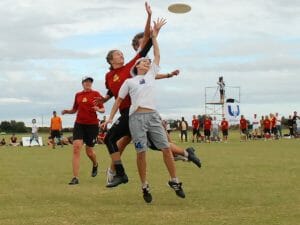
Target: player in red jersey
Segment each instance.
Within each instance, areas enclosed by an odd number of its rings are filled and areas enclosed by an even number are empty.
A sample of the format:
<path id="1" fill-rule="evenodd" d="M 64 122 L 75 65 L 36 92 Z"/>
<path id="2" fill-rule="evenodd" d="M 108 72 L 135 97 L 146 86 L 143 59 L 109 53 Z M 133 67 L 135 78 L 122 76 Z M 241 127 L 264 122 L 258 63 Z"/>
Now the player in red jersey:
<path id="1" fill-rule="evenodd" d="M 240 126 L 241 141 L 247 141 L 248 137 L 247 138 L 248 134 L 248 123 L 244 116 L 242 115 L 241 114 L 240 124 L 239 128 Z"/>
<path id="2" fill-rule="evenodd" d="M 272 126 L 271 121 L 267 115 L 266 115 L 264 120 L 263 122 L 264 126 L 264 130 L 265 140 L 269 139 L 271 134 L 271 130 Z"/>
<path id="3" fill-rule="evenodd" d="M 275 115 L 271 113 L 270 115 L 271 127 L 271 134 L 274 140 L 277 136 L 277 132 L 276 123 L 277 121 Z"/>
<path id="4" fill-rule="evenodd" d="M 223 136 L 223 141 L 226 142 L 227 142 L 228 136 L 229 124 L 225 117 L 224 117 L 222 121 L 221 122 L 221 128 Z"/>
<path id="5" fill-rule="evenodd" d="M 195 116 L 197 115 L 193 115 L 192 125 L 193 129 L 193 134 L 192 141 L 193 143 L 196 135 L 196 139 L 197 143 L 199 140 L 200 132 L 199 128 L 200 130 L 200 126 L 199 119 Z"/>
<path id="6" fill-rule="evenodd" d="M 204 132 L 205 140 L 210 143 L 210 139 L 211 133 L 212 123 L 210 118 L 206 115 L 205 114 L 204 121 Z"/>
<path id="7" fill-rule="evenodd" d="M 79 173 L 80 151 L 84 143 L 86 144 L 86 153 L 88 157 L 89 157 L 93 164 L 92 173 L 92 177 L 95 177 L 97 175 L 98 165 L 95 152 L 93 148 L 96 142 L 99 130 L 98 123 L 97 112 L 103 113 L 105 112 L 103 104 L 95 104 L 94 99 L 101 97 L 100 93 L 92 89 L 93 78 L 89 77 L 84 77 L 82 80 L 83 91 L 76 93 L 73 108 L 69 110 L 63 110 L 61 115 L 68 114 L 72 114 L 77 113 L 76 119 L 73 132 L 73 158 L 72 162 L 73 168 L 73 177 L 69 184 L 71 185 L 75 185 L 79 183 Z"/>

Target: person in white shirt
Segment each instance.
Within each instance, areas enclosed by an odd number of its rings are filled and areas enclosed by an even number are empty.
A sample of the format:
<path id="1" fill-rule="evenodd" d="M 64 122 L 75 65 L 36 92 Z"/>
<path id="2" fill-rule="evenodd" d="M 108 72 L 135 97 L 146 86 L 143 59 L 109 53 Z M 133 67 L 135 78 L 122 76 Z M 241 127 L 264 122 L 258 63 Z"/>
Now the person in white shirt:
<path id="1" fill-rule="evenodd" d="M 170 176 L 169 186 L 175 190 L 177 196 L 182 198 L 186 197 L 182 188 L 182 184 L 178 179 L 176 175 L 176 171 L 173 157 L 167 137 L 166 133 L 163 127 L 161 119 L 158 113 L 157 114 L 154 98 L 155 94 L 154 85 L 155 77 L 159 70 L 160 54 L 157 39 L 158 30 L 165 24 L 165 19 L 158 19 L 154 24 L 152 36 L 154 59 L 152 64 L 150 59 L 145 57 L 137 60 L 131 71 L 133 78 L 126 80 L 121 87 L 118 98 L 117 98 L 111 111 L 109 119 L 106 123 L 112 123 L 114 117 L 120 105 L 125 97 L 129 94 L 131 101 L 131 105 L 129 115 L 129 126 L 133 142 L 137 152 L 137 164 L 142 186 L 143 198 L 148 203 L 152 202 L 152 197 L 146 177 L 146 152 L 148 144 L 147 134 L 150 138 L 161 151 L 162 149 L 164 161 Z"/>
<path id="2" fill-rule="evenodd" d="M 277 113 L 275 114 L 276 120 L 276 128 L 279 134 L 280 138 L 282 138 L 282 127 L 281 116 L 280 118 L 279 113 Z"/>
<path id="3" fill-rule="evenodd" d="M 214 115 L 212 123 L 212 135 L 213 141 L 218 141 L 220 140 L 219 133 L 219 123 Z"/>
<path id="4" fill-rule="evenodd" d="M 35 140 L 38 144 L 39 145 L 40 145 L 39 141 L 38 130 L 38 126 L 36 124 L 36 119 L 33 119 L 32 122 L 32 135 L 30 139 L 30 145 L 28 146 L 31 146 L 33 140 Z"/>
<path id="5" fill-rule="evenodd" d="M 257 117 L 257 113 L 256 115 L 255 113 L 252 121 L 252 131 L 253 139 L 257 139 L 258 138 L 258 134 L 260 130 L 260 121 Z"/>

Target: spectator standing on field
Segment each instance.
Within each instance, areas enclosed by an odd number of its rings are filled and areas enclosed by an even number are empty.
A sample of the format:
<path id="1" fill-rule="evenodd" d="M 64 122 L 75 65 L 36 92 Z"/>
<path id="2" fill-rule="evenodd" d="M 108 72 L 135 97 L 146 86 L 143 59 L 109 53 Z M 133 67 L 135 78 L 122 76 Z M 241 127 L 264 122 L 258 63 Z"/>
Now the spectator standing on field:
<path id="1" fill-rule="evenodd" d="M 279 115 L 278 113 L 275 114 L 276 120 L 276 128 L 278 134 L 279 132 L 279 137 L 282 138 L 282 119 Z"/>
<path id="2" fill-rule="evenodd" d="M 223 140 L 226 144 L 227 143 L 228 135 L 229 124 L 225 117 L 224 117 L 221 123 L 221 128 L 223 136 Z"/>
<path id="3" fill-rule="evenodd" d="M 32 141 L 35 140 L 38 144 L 40 147 L 38 132 L 38 126 L 36 124 L 36 119 L 33 119 L 32 122 L 32 135 L 30 139 L 30 143 L 29 145 L 31 148 Z"/>
<path id="4" fill-rule="evenodd" d="M 62 125 L 62 121 L 60 117 L 58 116 L 57 115 L 56 111 L 53 111 L 53 117 L 51 118 L 50 131 L 51 138 L 52 148 L 55 149 L 55 143 L 56 145 L 55 138 L 57 138 L 59 144 L 60 142 L 61 146 L 62 148 L 63 146 L 63 144 L 61 142 L 61 137 Z"/>
<path id="5" fill-rule="evenodd" d="M 185 136 L 185 142 L 187 142 L 187 135 L 188 125 L 187 120 L 186 122 L 183 116 L 182 119 L 180 122 L 180 126 L 179 126 L 181 133 L 181 142 L 183 142 L 183 136 Z"/>
<path id="6" fill-rule="evenodd" d="M 218 141 L 220 140 L 219 135 L 219 123 L 214 115 L 212 123 L 212 137 L 213 141 Z"/>

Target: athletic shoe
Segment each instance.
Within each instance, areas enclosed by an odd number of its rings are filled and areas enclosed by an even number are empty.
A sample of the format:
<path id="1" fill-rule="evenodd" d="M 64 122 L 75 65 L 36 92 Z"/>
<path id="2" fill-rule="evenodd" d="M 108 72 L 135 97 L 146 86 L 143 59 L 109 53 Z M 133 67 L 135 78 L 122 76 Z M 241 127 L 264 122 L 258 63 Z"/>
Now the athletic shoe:
<path id="1" fill-rule="evenodd" d="M 115 187 L 123 183 L 124 183 L 124 184 L 128 182 L 128 178 L 126 174 L 122 175 L 124 176 L 117 176 L 119 175 L 114 176 L 113 180 L 110 183 L 105 186 L 109 188 Z"/>
<path id="2" fill-rule="evenodd" d="M 75 185 L 79 184 L 79 182 L 78 178 L 74 177 L 73 177 L 71 181 L 70 180 L 69 185 Z"/>
<path id="3" fill-rule="evenodd" d="M 171 181 L 169 181 L 168 183 L 171 188 L 174 189 L 175 193 L 176 191 L 176 195 L 182 198 L 185 198 L 185 194 L 182 188 L 182 183 L 180 183 L 182 182 L 178 183 Z"/>
<path id="4" fill-rule="evenodd" d="M 97 165 L 92 167 L 92 171 L 91 176 L 93 177 L 97 176 L 98 170 L 98 162 Z"/>
<path id="5" fill-rule="evenodd" d="M 201 163 L 200 159 L 196 156 L 195 151 L 193 148 L 187 148 L 186 150 L 188 153 L 188 160 L 192 162 L 198 166 L 200 169 L 201 167 Z"/>
<path id="6" fill-rule="evenodd" d="M 188 158 L 184 156 L 180 155 L 175 155 L 174 158 L 175 161 L 188 161 Z"/>
<path id="7" fill-rule="evenodd" d="M 110 168 L 107 168 L 106 173 L 106 179 L 107 185 L 111 183 L 112 182 L 114 177 L 116 174 L 113 170 L 112 172 Z"/>
<path id="8" fill-rule="evenodd" d="M 145 188 L 142 188 L 143 196 L 144 199 L 146 203 L 151 203 L 152 201 L 152 196 L 150 192 L 150 188 L 148 184 Z"/>

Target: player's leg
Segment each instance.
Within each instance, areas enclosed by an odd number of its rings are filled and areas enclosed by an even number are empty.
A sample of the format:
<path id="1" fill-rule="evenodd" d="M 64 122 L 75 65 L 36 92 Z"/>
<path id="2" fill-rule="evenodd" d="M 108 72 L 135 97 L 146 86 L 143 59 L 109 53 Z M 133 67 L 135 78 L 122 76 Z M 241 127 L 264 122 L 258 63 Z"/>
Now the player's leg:
<path id="1" fill-rule="evenodd" d="M 147 141 L 148 143 L 147 136 L 147 128 L 146 124 L 147 120 L 143 116 L 147 114 L 139 113 L 134 113 L 130 116 L 129 123 L 130 131 L 132 135 L 132 140 L 134 144 L 135 148 L 137 152 L 137 166 L 140 179 L 142 186 L 143 197 L 146 202 L 149 203 L 152 201 L 152 197 L 146 175 L 147 164 L 146 163 L 146 159 Z"/>
<path id="2" fill-rule="evenodd" d="M 131 141 L 131 137 L 127 136 L 123 136 L 119 141 L 118 139 L 117 144 L 120 154 L 121 157 L 124 151 L 126 147 Z M 110 167 L 107 169 L 106 174 L 106 178 L 107 184 L 111 183 L 113 179 L 116 174 L 116 173 L 113 161 L 112 160 Z"/>
<path id="3" fill-rule="evenodd" d="M 110 129 L 107 134 L 104 140 L 110 154 L 114 167 L 116 171 L 116 175 L 113 180 L 110 184 L 106 185 L 106 187 L 113 187 L 117 186 L 122 183 L 126 183 L 128 182 L 128 178 L 125 172 L 121 159 L 121 155 L 118 148 L 117 141 L 121 138 L 125 136 L 129 136 L 130 135 L 128 122 L 129 118 L 128 115 L 123 114 L 114 124 Z"/>
<path id="4" fill-rule="evenodd" d="M 148 131 L 151 139 L 160 150 L 161 148 L 163 155 L 163 159 L 166 167 L 171 178 L 169 182 L 169 186 L 174 189 L 178 197 L 184 198 L 185 196 L 184 192 L 182 188 L 182 183 L 180 183 L 176 175 L 176 170 L 174 160 L 167 137 L 161 122 L 160 116 L 156 112 L 148 115 L 147 114 L 149 123 Z"/>
<path id="5" fill-rule="evenodd" d="M 81 124 L 79 124 L 75 123 L 73 131 L 73 143 L 72 141 L 73 148 L 72 165 L 73 173 L 73 177 L 71 181 L 68 183 L 71 185 L 75 185 L 79 183 L 79 177 L 80 159 L 80 151 L 83 145 L 83 128 Z"/>
<path id="6" fill-rule="evenodd" d="M 86 145 L 86 153 L 92 163 L 92 169 L 91 176 L 94 177 L 97 175 L 98 171 L 98 164 L 96 154 L 94 148 L 94 146 L 96 142 L 97 136 L 99 132 L 99 128 L 98 125 L 87 125 L 86 127 L 85 125 L 84 135 L 84 139 L 83 137 L 84 142 Z"/>

